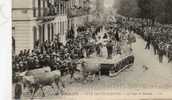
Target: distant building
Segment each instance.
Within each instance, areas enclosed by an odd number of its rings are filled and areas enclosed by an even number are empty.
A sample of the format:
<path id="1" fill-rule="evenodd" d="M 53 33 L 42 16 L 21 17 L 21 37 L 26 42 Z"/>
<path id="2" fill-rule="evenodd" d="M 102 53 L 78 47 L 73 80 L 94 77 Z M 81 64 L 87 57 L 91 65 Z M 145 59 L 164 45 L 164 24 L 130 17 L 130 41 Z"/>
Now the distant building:
<path id="1" fill-rule="evenodd" d="M 48 40 L 49 41 L 53 40 L 55 35 L 59 33 L 60 39 L 64 44 L 65 40 L 65 35 L 67 31 L 68 27 L 67 10 L 68 7 L 67 2 L 69 0 L 13 0 L 12 7 L 12 20 L 13 34 L 15 41 L 15 47 L 16 53 L 19 53 L 20 50 L 27 49 L 33 49 L 35 41 L 40 40 L 41 44 L 44 41 Z"/>

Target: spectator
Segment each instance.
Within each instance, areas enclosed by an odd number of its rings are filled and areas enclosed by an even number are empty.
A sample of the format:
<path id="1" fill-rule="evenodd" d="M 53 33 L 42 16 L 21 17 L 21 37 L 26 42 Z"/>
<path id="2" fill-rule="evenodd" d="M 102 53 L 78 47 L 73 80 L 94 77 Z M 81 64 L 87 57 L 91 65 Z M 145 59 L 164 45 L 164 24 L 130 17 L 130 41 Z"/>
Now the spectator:
<path id="1" fill-rule="evenodd" d="M 21 80 L 19 76 L 16 80 L 15 91 L 15 95 L 14 93 L 15 97 L 14 96 L 15 100 L 21 100 L 22 92 L 22 86 L 20 80 Z"/>

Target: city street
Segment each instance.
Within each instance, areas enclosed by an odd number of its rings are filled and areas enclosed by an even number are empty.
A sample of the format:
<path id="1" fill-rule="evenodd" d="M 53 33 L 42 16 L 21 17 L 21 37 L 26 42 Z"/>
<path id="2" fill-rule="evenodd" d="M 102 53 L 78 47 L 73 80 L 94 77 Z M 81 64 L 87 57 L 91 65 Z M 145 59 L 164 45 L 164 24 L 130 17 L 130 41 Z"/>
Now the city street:
<path id="1" fill-rule="evenodd" d="M 153 88 L 151 89 L 164 88 L 168 88 L 168 89 L 172 87 L 172 65 L 170 62 L 168 65 L 167 60 L 168 59 L 164 59 L 164 63 L 162 64 L 160 64 L 157 56 L 154 56 L 153 51 L 154 50 L 149 51 L 144 49 L 145 45 L 145 42 L 139 36 L 135 36 L 137 37 L 137 41 L 134 45 L 133 43 L 134 53 L 135 57 L 136 57 L 134 66 L 132 66 L 129 68 L 120 73 L 118 76 L 111 78 L 106 76 L 102 76 L 101 79 L 102 80 L 96 80 L 92 82 L 85 83 L 81 82 L 77 82 L 72 80 L 65 80 L 66 84 L 66 88 L 64 90 L 64 95 L 62 96 L 56 96 L 54 95 L 54 91 L 49 87 L 44 88 L 46 95 L 46 97 L 40 99 L 54 99 L 61 98 L 66 99 L 71 96 L 84 95 L 90 95 L 88 94 L 92 92 L 90 91 L 111 91 L 121 89 L 148 89 Z M 42 91 L 40 91 L 36 94 L 36 98 L 41 96 Z M 143 65 L 146 65 L 148 68 L 146 71 Z M 142 54 L 139 53 L 141 52 Z M 23 97 L 26 98 L 28 97 Z"/>
<path id="2" fill-rule="evenodd" d="M 120 96 L 133 94 L 142 96 L 141 90 L 145 89 L 147 90 L 154 89 L 159 91 L 162 93 L 155 94 L 151 91 L 150 95 L 155 96 L 163 95 L 164 91 L 172 89 L 172 14 L 170 9 L 172 6 L 172 0 L 168 0 L 164 1 L 160 0 L 98 0 L 26 0 L 23 2 L 19 2 L 19 0 L 13 0 L 12 7 L 12 24 L 11 28 L 12 52 L 12 86 L 13 99 L 20 100 L 26 100 L 30 99 L 39 100 L 73 100 L 80 99 L 79 96 L 112 96 L 113 95 Z M 102 100 L 101 97 L 97 100 Z"/>

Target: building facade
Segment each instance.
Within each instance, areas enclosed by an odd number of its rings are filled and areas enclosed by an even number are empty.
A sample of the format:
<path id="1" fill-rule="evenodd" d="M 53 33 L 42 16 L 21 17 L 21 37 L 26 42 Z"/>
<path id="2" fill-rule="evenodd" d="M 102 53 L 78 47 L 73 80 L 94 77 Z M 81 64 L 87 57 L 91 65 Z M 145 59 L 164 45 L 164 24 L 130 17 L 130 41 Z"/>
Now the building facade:
<path id="1" fill-rule="evenodd" d="M 48 41 L 50 41 L 54 39 L 56 34 L 59 34 L 61 43 L 65 43 L 65 35 L 68 29 L 68 23 L 67 12 L 68 4 L 67 0 L 21 0 L 13 0 L 12 9 L 12 22 L 13 36 L 15 40 L 15 49 L 16 53 L 19 53 L 20 50 L 27 49 L 33 49 L 34 47 L 35 41 L 39 40 L 41 43 L 47 40 Z"/>

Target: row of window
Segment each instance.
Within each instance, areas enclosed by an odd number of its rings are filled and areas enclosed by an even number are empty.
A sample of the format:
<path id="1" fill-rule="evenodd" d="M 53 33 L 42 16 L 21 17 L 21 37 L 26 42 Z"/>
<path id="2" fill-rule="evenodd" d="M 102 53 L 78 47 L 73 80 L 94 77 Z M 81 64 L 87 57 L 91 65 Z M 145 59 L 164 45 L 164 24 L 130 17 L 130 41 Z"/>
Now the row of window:
<path id="1" fill-rule="evenodd" d="M 57 23 L 44 24 L 37 26 L 39 27 L 35 27 L 34 25 L 33 29 L 34 37 L 34 41 L 40 40 L 42 42 L 47 40 L 50 41 L 54 40 L 55 36 L 54 38 L 55 34 L 64 34 L 65 31 L 67 26 L 66 27 L 67 23 L 66 25 L 67 22 L 59 22 Z M 46 30 L 48 31 L 45 31 Z"/>
<path id="2" fill-rule="evenodd" d="M 67 10 L 67 2 L 61 2 L 61 0 L 55 0 L 52 4 L 52 1 L 48 0 L 34 0 L 33 3 L 33 16 L 35 17 L 48 16 L 61 15 L 66 14 Z"/>

